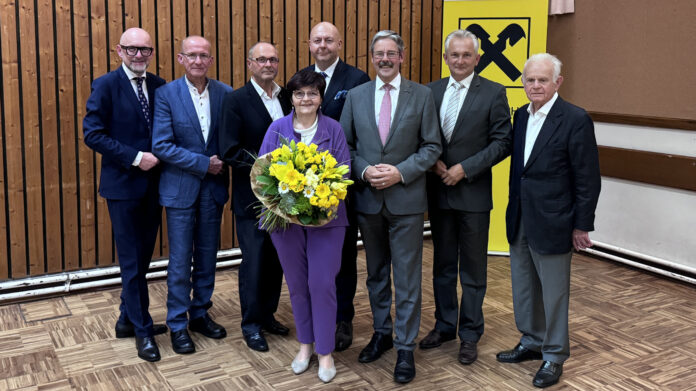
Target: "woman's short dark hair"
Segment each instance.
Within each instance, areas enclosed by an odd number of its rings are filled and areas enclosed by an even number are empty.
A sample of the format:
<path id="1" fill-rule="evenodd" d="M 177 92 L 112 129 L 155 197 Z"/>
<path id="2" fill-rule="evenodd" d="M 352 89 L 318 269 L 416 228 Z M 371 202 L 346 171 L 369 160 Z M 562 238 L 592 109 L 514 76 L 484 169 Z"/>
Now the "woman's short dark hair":
<path id="1" fill-rule="evenodd" d="M 326 82 L 324 76 L 312 70 L 304 69 L 296 73 L 287 83 L 286 88 L 291 95 L 297 90 L 306 87 L 313 87 L 317 89 L 323 102 L 324 94 L 324 90 L 326 86 Z"/>

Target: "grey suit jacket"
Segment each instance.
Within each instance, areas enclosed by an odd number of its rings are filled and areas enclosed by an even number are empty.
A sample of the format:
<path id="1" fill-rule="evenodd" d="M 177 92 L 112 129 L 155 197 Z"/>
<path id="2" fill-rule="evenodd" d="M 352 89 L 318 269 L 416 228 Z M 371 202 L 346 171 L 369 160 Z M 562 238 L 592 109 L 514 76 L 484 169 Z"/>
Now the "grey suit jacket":
<path id="1" fill-rule="evenodd" d="M 453 209 L 470 212 L 486 212 L 492 210 L 492 177 L 491 168 L 510 154 L 512 132 L 510 118 L 510 111 L 506 95 L 505 87 L 475 74 L 473 78 L 455 125 L 450 142 L 440 133 L 443 150 L 440 158 L 448 168 L 459 163 L 467 176 L 453 186 L 444 185 L 439 177 L 429 171 L 427 179 L 429 208 Z M 432 90 L 439 117 L 444 94 L 449 81 L 449 77 L 428 84 Z"/>
<path id="2" fill-rule="evenodd" d="M 427 199 L 425 185 L 425 172 L 434 164 L 441 152 L 441 145 L 436 110 L 431 91 L 426 87 L 402 78 L 397 105 L 386 144 L 382 145 L 375 117 L 375 95 L 376 81 L 371 81 L 356 87 L 348 92 L 340 122 L 344 130 L 351 155 L 354 181 L 355 207 L 359 213 L 376 214 L 385 206 L 391 214 L 404 215 L 423 213 L 427 210 Z M 394 165 L 402 175 L 403 181 L 383 190 L 376 190 L 362 179 L 362 173 L 368 166 L 383 163 Z"/>

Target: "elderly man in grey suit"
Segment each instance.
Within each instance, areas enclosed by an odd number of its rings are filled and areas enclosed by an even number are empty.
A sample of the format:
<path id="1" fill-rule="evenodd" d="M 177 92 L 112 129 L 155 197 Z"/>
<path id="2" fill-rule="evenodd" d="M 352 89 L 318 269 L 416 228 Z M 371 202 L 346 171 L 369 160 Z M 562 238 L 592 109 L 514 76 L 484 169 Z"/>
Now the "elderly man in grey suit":
<path id="1" fill-rule="evenodd" d="M 473 363 L 477 358 L 477 343 L 483 334 L 484 322 L 482 307 L 487 285 L 487 251 L 490 214 L 492 207 L 492 167 L 506 157 L 510 153 L 511 133 L 510 112 L 504 86 L 481 77 L 473 71 L 480 59 L 478 37 L 466 30 L 455 30 L 446 37 L 443 57 L 450 70 L 450 76 L 429 84 L 439 113 L 443 153 L 427 176 L 428 203 L 434 249 L 433 286 L 435 301 L 435 327 L 419 344 L 422 349 L 435 348 L 458 335 L 461 341 L 458 359 L 464 365 Z M 461 284 L 461 303 L 457 299 L 457 274 Z"/>
<path id="2" fill-rule="evenodd" d="M 436 110 L 430 89 L 403 78 L 399 70 L 404 57 L 404 42 L 395 31 L 385 30 L 377 33 L 372 40 L 370 50 L 373 64 L 378 76 L 376 80 L 361 85 L 349 91 L 340 121 L 344 129 L 353 164 L 355 204 L 367 258 L 367 285 L 372 312 L 374 333 L 370 342 L 360 353 L 359 362 L 366 363 L 374 361 L 395 344 L 398 351 L 393 380 L 400 383 L 409 383 L 415 376 L 414 350 L 420 322 L 423 215 L 427 208 L 425 181 L 425 173 L 436 161 L 441 152 L 441 147 Z M 392 297 L 390 276 L 392 267 L 395 292 L 396 318 L 393 325 L 390 313 Z M 392 341 L 392 328 L 396 337 Z"/>

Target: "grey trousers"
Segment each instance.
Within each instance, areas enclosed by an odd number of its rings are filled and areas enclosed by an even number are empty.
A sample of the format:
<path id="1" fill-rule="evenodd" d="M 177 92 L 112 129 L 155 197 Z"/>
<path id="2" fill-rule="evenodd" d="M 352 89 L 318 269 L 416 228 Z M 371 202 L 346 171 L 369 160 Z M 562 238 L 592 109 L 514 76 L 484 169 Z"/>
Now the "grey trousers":
<path id="1" fill-rule="evenodd" d="M 570 353 L 568 325 L 569 292 L 570 284 L 570 269 L 572 252 L 561 254 L 540 254 L 529 247 L 524 227 L 521 221 L 517 236 L 510 245 L 511 261 L 511 274 L 514 314 L 517 327 L 522 334 L 520 343 L 528 349 L 542 352 L 543 360 L 561 364 L 568 358 Z"/>

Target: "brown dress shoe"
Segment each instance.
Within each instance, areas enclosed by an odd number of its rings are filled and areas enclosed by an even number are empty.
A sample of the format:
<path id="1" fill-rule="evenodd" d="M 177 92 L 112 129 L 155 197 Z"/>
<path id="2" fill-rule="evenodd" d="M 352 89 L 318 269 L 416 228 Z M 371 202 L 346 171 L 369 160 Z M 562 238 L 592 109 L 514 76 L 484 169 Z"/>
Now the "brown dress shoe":
<path id="1" fill-rule="evenodd" d="M 462 364 L 467 365 L 471 364 L 476 361 L 477 357 L 477 342 L 473 341 L 462 341 L 460 345 L 458 356 L 458 361 Z"/>
<path id="2" fill-rule="evenodd" d="M 433 348 L 438 347 L 444 342 L 449 341 L 455 339 L 455 334 L 448 334 L 444 333 L 436 329 L 434 329 L 429 332 L 427 336 L 422 339 L 419 344 L 421 349 L 429 349 Z"/>

